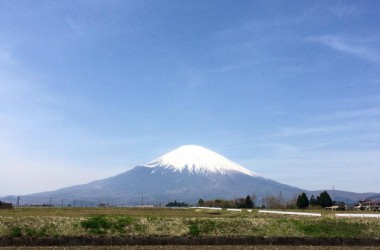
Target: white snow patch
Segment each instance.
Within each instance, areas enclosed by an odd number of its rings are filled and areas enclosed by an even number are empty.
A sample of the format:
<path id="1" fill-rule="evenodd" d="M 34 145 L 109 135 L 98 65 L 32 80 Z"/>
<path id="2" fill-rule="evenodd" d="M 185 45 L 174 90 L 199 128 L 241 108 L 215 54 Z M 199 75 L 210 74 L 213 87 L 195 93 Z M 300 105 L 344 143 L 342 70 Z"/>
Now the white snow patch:
<path id="1" fill-rule="evenodd" d="M 166 169 L 170 169 L 174 171 L 180 171 L 178 172 L 188 171 L 195 174 L 206 174 L 217 173 L 226 175 L 230 174 L 234 172 L 238 172 L 252 176 L 258 176 L 257 174 L 229 160 L 221 155 L 206 148 L 201 146 L 193 145 L 186 145 L 178 148 L 154 160 L 146 165 L 144 166 L 152 168 L 161 167 Z"/>

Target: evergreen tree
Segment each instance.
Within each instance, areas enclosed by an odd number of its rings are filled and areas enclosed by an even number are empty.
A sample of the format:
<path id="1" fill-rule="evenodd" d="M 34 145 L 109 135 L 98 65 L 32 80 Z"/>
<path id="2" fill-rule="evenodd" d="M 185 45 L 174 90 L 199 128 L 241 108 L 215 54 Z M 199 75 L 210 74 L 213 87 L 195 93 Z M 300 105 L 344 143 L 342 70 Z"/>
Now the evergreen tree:
<path id="1" fill-rule="evenodd" d="M 253 204 L 254 205 L 252 200 L 250 196 L 248 195 L 245 200 L 245 208 L 253 208 Z"/>
<path id="2" fill-rule="evenodd" d="M 316 204 L 316 200 L 314 196 L 315 195 L 312 195 L 309 202 L 311 206 L 315 206 Z"/>
<path id="3" fill-rule="evenodd" d="M 199 199 L 198 203 L 196 204 L 200 207 L 204 206 L 204 202 L 205 203 L 203 199 Z"/>
<path id="4" fill-rule="evenodd" d="M 302 194 L 298 196 L 297 201 L 297 207 L 303 209 L 308 207 L 309 205 L 309 200 L 305 193 L 302 193 Z"/>
<path id="5" fill-rule="evenodd" d="M 308 198 L 306 194 L 304 193 L 302 193 L 302 198 L 306 209 L 308 207 L 310 203 Z"/>
<path id="6" fill-rule="evenodd" d="M 301 202 L 302 198 L 301 194 L 299 195 L 298 196 L 296 203 L 297 208 L 301 208 L 301 204 L 302 200 Z"/>
<path id="7" fill-rule="evenodd" d="M 182 202 L 178 202 L 175 200 L 174 202 L 170 202 L 165 205 L 167 207 L 187 207 L 190 206 L 186 203 Z"/>
<path id="8" fill-rule="evenodd" d="M 321 204 L 321 201 L 320 196 L 317 196 L 316 199 L 315 205 L 318 206 L 322 205 Z"/>
<path id="9" fill-rule="evenodd" d="M 320 205 L 324 208 L 332 206 L 333 203 L 331 198 L 329 194 L 328 195 L 327 191 L 325 191 L 320 194 L 320 202 L 319 206 Z"/>

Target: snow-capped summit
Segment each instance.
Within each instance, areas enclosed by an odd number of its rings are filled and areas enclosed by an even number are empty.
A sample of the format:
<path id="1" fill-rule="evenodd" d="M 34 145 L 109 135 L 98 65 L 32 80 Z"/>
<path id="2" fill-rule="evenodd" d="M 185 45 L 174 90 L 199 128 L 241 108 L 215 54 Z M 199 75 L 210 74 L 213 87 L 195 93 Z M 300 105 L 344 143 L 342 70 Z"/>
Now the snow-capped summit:
<path id="1" fill-rule="evenodd" d="M 257 174 L 229 160 L 221 155 L 206 148 L 201 146 L 193 145 L 184 145 L 154 160 L 146 165 L 146 167 L 155 168 L 162 168 L 169 169 L 175 171 L 181 172 L 186 171 L 193 174 L 207 174 L 216 173 L 220 174 L 227 175 L 238 172 L 246 174 L 252 176 L 258 176 Z"/>

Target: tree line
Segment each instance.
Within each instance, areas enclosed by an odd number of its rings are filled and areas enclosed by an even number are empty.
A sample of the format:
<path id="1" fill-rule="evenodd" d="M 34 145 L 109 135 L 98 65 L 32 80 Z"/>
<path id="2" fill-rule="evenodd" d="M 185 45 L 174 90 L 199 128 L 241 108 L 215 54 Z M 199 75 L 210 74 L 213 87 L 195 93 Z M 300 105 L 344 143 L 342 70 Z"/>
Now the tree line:
<path id="1" fill-rule="evenodd" d="M 178 202 L 175 200 L 174 202 L 170 202 L 165 205 L 167 207 L 188 207 L 189 205 L 189 204 L 182 202 Z"/>
<path id="2" fill-rule="evenodd" d="M 320 206 L 323 208 L 329 207 L 333 205 L 333 202 L 330 196 L 327 192 L 328 191 L 323 191 L 320 195 L 315 198 L 314 195 L 311 195 L 310 200 L 309 199 L 305 193 L 300 194 L 297 199 L 297 203 L 296 204 L 298 208 L 303 209 L 307 208 L 307 207 L 311 206 L 315 207 L 316 206 Z"/>
<path id="3" fill-rule="evenodd" d="M 203 199 L 199 199 L 197 206 L 202 207 L 210 207 L 231 208 L 254 208 L 255 206 L 256 201 L 257 197 L 253 194 L 254 195 L 247 195 L 245 198 L 243 197 L 231 200 L 218 199 L 212 200 L 208 200 L 204 201 Z"/>
<path id="4" fill-rule="evenodd" d="M 222 199 L 207 200 L 199 199 L 196 205 L 200 207 L 209 207 L 232 208 L 253 208 L 286 209 L 292 209 L 296 208 L 303 209 L 310 207 L 308 206 L 316 207 L 318 206 L 324 208 L 332 206 L 333 202 L 330 196 L 327 191 L 323 191 L 319 196 L 315 197 L 311 194 L 310 200 L 305 193 L 300 194 L 292 199 L 286 201 L 283 197 L 281 192 L 276 196 L 273 195 L 269 196 L 263 197 L 261 201 L 261 205 L 257 205 L 257 196 L 254 194 L 230 200 Z M 186 207 L 190 206 L 187 203 L 174 201 L 175 202 L 170 202 L 165 205 L 167 207 Z"/>
<path id="5" fill-rule="evenodd" d="M 211 207 L 232 208 L 254 208 L 255 206 L 256 199 L 256 195 L 248 195 L 244 198 L 239 198 L 232 200 L 219 199 L 211 200 L 207 200 L 199 199 L 196 205 L 200 207 Z M 175 202 L 169 202 L 164 206 L 169 207 L 187 207 L 190 205 L 186 203 L 174 201 Z"/>

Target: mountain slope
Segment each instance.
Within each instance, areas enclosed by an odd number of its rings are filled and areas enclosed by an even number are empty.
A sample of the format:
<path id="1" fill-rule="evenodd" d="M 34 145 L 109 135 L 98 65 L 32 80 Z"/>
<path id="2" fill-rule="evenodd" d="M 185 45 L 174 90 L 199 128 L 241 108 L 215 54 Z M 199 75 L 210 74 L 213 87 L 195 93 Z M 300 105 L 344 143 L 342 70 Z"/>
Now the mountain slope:
<path id="1" fill-rule="evenodd" d="M 231 199 L 255 193 L 260 198 L 269 195 L 278 195 L 281 191 L 283 198 L 291 198 L 303 190 L 282 184 L 260 176 L 249 170 L 206 148 L 194 145 L 187 145 L 178 148 L 158 158 L 143 166 L 139 166 L 113 177 L 92 182 L 87 184 L 69 187 L 54 191 L 30 195 L 28 197 L 49 197 L 54 200 L 61 199 L 73 200 L 78 199 L 87 201 L 108 203 L 124 205 L 151 204 L 157 204 L 177 200 L 194 203 L 199 199 Z"/>
<path id="2" fill-rule="evenodd" d="M 54 191 L 29 195 L 22 198 L 22 204 L 39 204 L 43 203 L 80 205 L 94 205 L 98 203 L 105 203 L 119 205 L 162 204 L 176 200 L 194 204 L 200 199 L 231 199 L 248 195 L 255 194 L 259 203 L 262 198 L 273 195 L 277 197 L 280 193 L 284 199 L 290 199 L 304 190 L 277 182 L 261 176 L 204 147 L 192 145 L 187 145 L 178 148 L 158 158 L 143 166 L 139 166 L 113 177 L 95 181 L 87 184 L 68 187 Z"/>
<path id="3" fill-rule="evenodd" d="M 197 175 L 187 170 L 181 172 L 143 166 L 138 166 L 129 171 L 113 177 L 96 181 L 83 185 L 69 187 L 55 191 L 35 194 L 36 197 L 50 197 L 58 199 L 62 198 L 101 202 L 122 205 L 158 204 L 162 204 L 175 200 L 187 202 L 195 204 L 198 199 L 231 199 L 248 195 L 255 194 L 260 198 L 270 195 L 277 195 L 281 192 L 284 198 L 291 198 L 300 192 L 300 189 L 286 185 L 261 177 L 254 177 L 241 173 L 237 173 L 228 175 L 219 173 L 213 174 L 201 174 Z"/>

